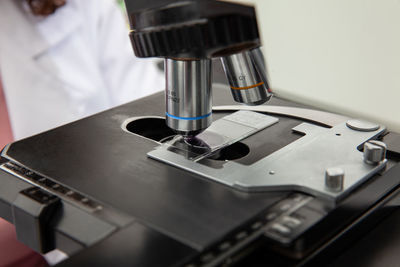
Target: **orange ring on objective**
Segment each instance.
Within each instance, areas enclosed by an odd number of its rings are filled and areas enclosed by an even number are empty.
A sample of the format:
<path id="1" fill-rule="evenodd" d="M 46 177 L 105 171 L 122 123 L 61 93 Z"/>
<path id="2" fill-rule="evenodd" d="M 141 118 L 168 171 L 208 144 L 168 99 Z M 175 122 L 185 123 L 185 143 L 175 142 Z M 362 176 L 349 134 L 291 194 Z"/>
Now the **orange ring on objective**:
<path id="1" fill-rule="evenodd" d="M 257 84 L 245 87 L 232 87 L 231 85 L 231 89 L 238 90 L 243 90 L 250 89 L 256 87 L 257 87 L 264 84 L 264 82 L 259 82 L 261 83 L 257 83 Z"/>

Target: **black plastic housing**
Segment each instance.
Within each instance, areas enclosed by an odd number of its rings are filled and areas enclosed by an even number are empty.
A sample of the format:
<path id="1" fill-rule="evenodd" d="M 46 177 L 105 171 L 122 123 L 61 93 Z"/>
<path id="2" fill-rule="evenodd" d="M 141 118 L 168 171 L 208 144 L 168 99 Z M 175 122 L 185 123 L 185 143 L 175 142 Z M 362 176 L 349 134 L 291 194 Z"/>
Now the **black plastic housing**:
<path id="1" fill-rule="evenodd" d="M 166 0 L 148 1 L 147 5 L 143 1 L 125 0 L 126 6 L 129 17 L 131 31 L 130 36 L 133 48 L 137 57 L 159 57 L 183 59 L 191 59 L 208 58 L 227 55 L 260 46 L 260 42 L 255 10 L 254 7 L 244 5 L 211 0 L 171 1 Z"/>

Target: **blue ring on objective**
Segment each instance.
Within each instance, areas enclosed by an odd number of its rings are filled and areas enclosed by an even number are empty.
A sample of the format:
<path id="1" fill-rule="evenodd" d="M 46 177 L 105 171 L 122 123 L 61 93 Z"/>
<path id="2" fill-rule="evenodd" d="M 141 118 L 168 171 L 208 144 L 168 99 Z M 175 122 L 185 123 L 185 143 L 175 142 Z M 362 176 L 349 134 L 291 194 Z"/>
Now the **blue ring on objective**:
<path id="1" fill-rule="evenodd" d="M 172 115 L 167 112 L 166 111 L 166 115 L 169 117 L 170 117 L 174 119 L 183 120 L 198 120 L 203 119 L 208 117 L 213 113 L 211 112 L 205 115 L 196 117 L 180 117 Z"/>

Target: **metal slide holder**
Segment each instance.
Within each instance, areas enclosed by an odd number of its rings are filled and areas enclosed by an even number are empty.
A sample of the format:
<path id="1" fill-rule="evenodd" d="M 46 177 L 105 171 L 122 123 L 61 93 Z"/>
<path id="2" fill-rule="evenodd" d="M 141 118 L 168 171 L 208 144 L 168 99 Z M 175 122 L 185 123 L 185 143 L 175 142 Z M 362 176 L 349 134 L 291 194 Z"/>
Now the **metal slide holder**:
<path id="1" fill-rule="evenodd" d="M 244 139 L 256 131 L 245 130 L 242 126 L 251 123 L 247 126 L 258 124 L 245 120 L 252 117 L 251 113 L 237 116 L 237 112 L 214 122 L 211 127 L 197 137 L 203 137 L 202 141 L 207 144 L 212 134 L 218 134 L 224 136 L 234 135 L 236 137 L 220 142 L 218 146 L 210 146 L 202 152 L 192 150 L 188 147 L 178 147 L 175 139 L 173 143 L 164 143 L 148 153 L 149 157 L 186 170 L 212 180 L 242 191 L 251 192 L 258 192 L 288 190 L 294 190 L 299 191 L 323 198 L 334 204 L 346 196 L 359 185 L 385 168 L 387 160 L 381 157 L 373 164 L 364 161 L 363 153 L 357 149 L 360 145 L 380 135 L 385 131 L 385 127 L 378 125 L 374 128 L 355 128 L 348 125 L 351 120 L 337 124 L 331 128 L 327 128 L 307 123 L 302 123 L 292 129 L 295 132 L 300 133 L 304 136 L 257 161 L 249 165 L 244 165 L 234 160 L 225 161 L 220 167 L 215 167 L 212 163 L 212 155 L 223 147 Z M 346 179 L 340 179 L 336 186 L 331 186 L 330 171 L 326 177 L 326 169 L 338 168 L 346 175 Z M 228 127 L 223 125 L 228 121 L 234 122 Z M 256 130 L 259 131 L 269 126 L 264 125 Z M 256 113 L 257 115 L 272 118 L 279 120 L 273 117 Z M 182 150 L 191 153 L 180 153 Z M 328 177 L 328 187 L 325 181 Z"/>

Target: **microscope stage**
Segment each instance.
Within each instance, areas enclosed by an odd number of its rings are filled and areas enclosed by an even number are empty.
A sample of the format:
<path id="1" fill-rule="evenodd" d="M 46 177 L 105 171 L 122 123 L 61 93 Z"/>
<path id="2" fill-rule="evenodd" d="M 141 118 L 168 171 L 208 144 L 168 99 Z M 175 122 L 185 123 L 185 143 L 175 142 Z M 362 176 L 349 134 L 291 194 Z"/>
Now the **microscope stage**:
<path id="1" fill-rule="evenodd" d="M 385 131 L 384 127 L 377 125 L 371 128 L 360 127 L 356 129 L 351 128 L 351 124 L 343 122 L 329 129 L 309 123 L 302 123 L 291 130 L 304 136 L 299 139 L 250 165 L 241 164 L 234 161 L 226 161 L 218 167 L 214 167 L 212 155 L 223 149 L 226 145 L 241 141 L 246 145 L 246 137 L 267 127 L 273 127 L 273 123 L 278 123 L 278 119 L 270 116 L 248 111 L 239 111 L 215 121 L 211 127 L 196 137 L 211 151 L 196 151 L 197 146 L 189 145 L 184 146 L 184 142 L 175 139 L 169 142 L 164 143 L 148 153 L 149 157 L 200 175 L 204 177 L 242 191 L 253 192 L 295 190 L 324 198 L 333 204 L 355 189 L 358 185 L 382 170 L 386 165 L 386 160 L 372 165 L 364 162 L 362 152 L 356 149 L 367 141 L 381 134 Z M 339 190 L 333 190 L 325 185 L 325 172 L 330 168 L 339 168 L 345 173 L 343 188 Z M 207 144 L 221 139 L 221 144 L 214 145 L 215 149 Z M 251 157 L 253 153 L 263 153 L 254 148 L 245 157 Z M 358 121 L 360 125 L 373 125 L 370 123 Z M 252 118 L 246 121 L 245 117 Z M 244 128 L 248 127 L 248 133 Z"/>
<path id="2" fill-rule="evenodd" d="M 59 198 L 62 208 L 47 226 L 54 230 L 53 245 L 73 256 L 59 266 L 74 266 L 92 263 L 95 254 L 97 266 L 111 266 L 115 255 L 119 255 L 118 266 L 181 266 L 215 265 L 231 260 L 234 255 L 244 255 L 242 251 L 261 243 L 270 245 L 269 253 L 283 254 L 289 259 L 303 259 L 324 242 L 366 212 L 375 202 L 388 194 L 399 183 L 395 174 L 389 174 L 399 171 L 393 159 L 371 167 L 362 162 L 362 153 L 356 148 L 362 143 L 383 134 L 383 127 L 369 131 L 356 131 L 343 124 L 330 128 L 296 118 L 274 114 L 270 116 L 255 114 L 273 120 L 235 144 L 235 148 L 213 157 L 194 161 L 172 152 L 154 148 L 165 146 L 160 141 L 171 134 L 163 121 L 162 94 L 156 94 L 11 144 L 2 152 L 0 188 L 0 216 L 12 221 L 12 209 L 23 207 L 27 196 L 18 193 L 33 186 L 48 194 Z M 343 193 L 329 192 L 323 186 L 325 168 L 342 166 L 346 174 Z M 283 183 L 291 172 L 300 177 L 318 177 L 318 187 L 312 183 L 293 186 L 277 186 L 276 181 Z M 229 90 L 215 90 L 214 104 L 228 104 Z M 259 174 L 260 170 L 266 176 L 277 177 L 272 188 L 268 190 Z M 274 97 L 269 105 L 297 105 Z M 214 121 L 230 115 L 230 111 L 220 111 L 213 114 Z M 305 164 L 305 160 L 314 160 L 313 164 Z M 131 120 L 140 116 L 142 120 Z"/>

